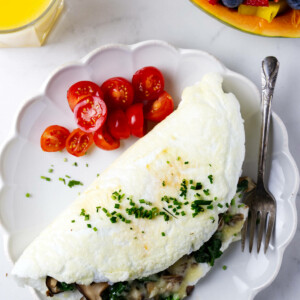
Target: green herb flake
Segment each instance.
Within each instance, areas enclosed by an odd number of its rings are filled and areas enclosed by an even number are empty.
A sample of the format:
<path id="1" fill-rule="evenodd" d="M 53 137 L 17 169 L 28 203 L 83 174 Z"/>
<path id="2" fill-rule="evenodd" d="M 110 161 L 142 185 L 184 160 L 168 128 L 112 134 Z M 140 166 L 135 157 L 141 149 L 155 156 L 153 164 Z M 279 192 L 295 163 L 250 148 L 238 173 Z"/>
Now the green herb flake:
<path id="1" fill-rule="evenodd" d="M 30 193 L 26 193 L 25 195 L 27 198 L 31 197 L 31 194 Z"/>
<path id="2" fill-rule="evenodd" d="M 78 165 L 76 161 L 75 163 L 74 161 L 73 166 L 77 167 Z"/>
<path id="3" fill-rule="evenodd" d="M 166 184 L 164 180 L 162 183 L 162 186 L 166 186 Z"/>
<path id="4" fill-rule="evenodd" d="M 189 164 L 189 161 L 185 161 L 184 164 Z"/>
<path id="5" fill-rule="evenodd" d="M 219 203 L 216 205 L 220 208 L 223 208 L 223 205 L 220 203 Z"/>
<path id="6" fill-rule="evenodd" d="M 92 228 L 92 225 L 91 224 L 87 224 L 88 229 L 89 228 Z"/>
<path id="7" fill-rule="evenodd" d="M 114 207 L 115 208 L 119 209 L 120 208 L 120 204 L 116 203 Z"/>
<path id="8" fill-rule="evenodd" d="M 48 173 L 53 173 L 54 169 L 52 168 L 51 167 L 48 171 Z"/>
<path id="9" fill-rule="evenodd" d="M 228 208 L 229 208 L 229 204 L 227 203 L 224 205 Z"/>
<path id="10" fill-rule="evenodd" d="M 68 186 L 71 188 L 77 185 L 83 185 L 83 183 L 79 181 L 75 180 L 71 180 L 68 182 Z"/>
<path id="11" fill-rule="evenodd" d="M 73 223 L 75 223 L 75 220 L 70 221 Z"/>
<path id="12" fill-rule="evenodd" d="M 166 161 L 167 164 L 170 164 L 170 161 Z"/>
<path id="13" fill-rule="evenodd" d="M 99 173 L 95 176 L 99 177 L 101 175 Z"/>
<path id="14" fill-rule="evenodd" d="M 225 265 L 223 265 L 222 269 L 225 270 L 227 270 L 227 266 Z"/>
<path id="15" fill-rule="evenodd" d="M 242 203 L 243 204 L 239 204 L 238 207 L 239 208 L 244 207 L 246 205 Z"/>
<path id="16" fill-rule="evenodd" d="M 116 223 L 117 222 L 117 218 L 113 216 L 113 217 L 110 218 L 111 223 Z"/>
<path id="17" fill-rule="evenodd" d="M 187 196 L 187 190 L 188 192 L 187 185 L 187 180 L 185 179 L 183 179 L 181 185 L 180 191 L 181 191 L 180 195 L 182 198 L 183 196 L 185 200 Z"/>
<path id="18" fill-rule="evenodd" d="M 65 177 L 70 179 L 71 177 L 69 175 L 65 175 Z"/>
<path id="19" fill-rule="evenodd" d="M 213 165 L 209 164 L 210 167 L 213 167 L 211 166 Z"/>
<path id="20" fill-rule="evenodd" d="M 143 234 L 146 232 L 142 231 Z"/>
<path id="21" fill-rule="evenodd" d="M 87 162 L 86 165 L 87 168 L 89 166 Z"/>
<path id="22" fill-rule="evenodd" d="M 184 216 L 187 214 L 183 211 L 181 211 L 181 215 Z"/>
<path id="23" fill-rule="evenodd" d="M 215 222 L 215 218 L 212 216 L 210 218 L 212 221 L 213 224 Z"/>
<path id="24" fill-rule="evenodd" d="M 208 204 L 207 209 L 212 210 L 213 209 L 213 205 L 209 205 Z"/>
<path id="25" fill-rule="evenodd" d="M 233 206 L 235 206 L 235 201 L 234 197 L 231 201 L 230 205 Z"/>
<path id="26" fill-rule="evenodd" d="M 143 199 L 140 199 L 139 201 L 140 203 L 144 203 L 147 202 Z"/>
<path id="27" fill-rule="evenodd" d="M 60 181 L 62 181 L 65 185 L 66 183 L 65 179 L 60 177 L 59 180 Z"/>
<path id="28" fill-rule="evenodd" d="M 64 162 L 67 162 L 69 160 L 66 158 L 64 158 Z"/>
<path id="29" fill-rule="evenodd" d="M 43 176 L 42 176 L 39 178 L 46 180 L 47 181 L 51 181 L 51 178 Z"/>
<path id="30" fill-rule="evenodd" d="M 208 178 L 211 184 L 213 184 L 213 175 L 209 175 Z"/>
<path id="31" fill-rule="evenodd" d="M 204 191 L 203 189 L 204 194 L 208 196 L 209 194 L 210 196 L 210 192 L 209 189 L 205 189 Z"/>
<path id="32" fill-rule="evenodd" d="M 98 214 L 99 210 L 100 208 L 101 210 L 101 206 L 97 206 L 99 207 L 96 207 L 96 211 Z"/>
<path id="33" fill-rule="evenodd" d="M 98 230 L 95 226 L 93 229 L 95 232 L 98 231 Z"/>
<path id="34" fill-rule="evenodd" d="M 160 234 L 163 236 L 165 236 L 165 233 L 163 232 Z"/>
<path id="35" fill-rule="evenodd" d="M 90 219 L 90 215 L 88 214 L 86 214 L 85 217 L 85 221 L 89 220 Z"/>

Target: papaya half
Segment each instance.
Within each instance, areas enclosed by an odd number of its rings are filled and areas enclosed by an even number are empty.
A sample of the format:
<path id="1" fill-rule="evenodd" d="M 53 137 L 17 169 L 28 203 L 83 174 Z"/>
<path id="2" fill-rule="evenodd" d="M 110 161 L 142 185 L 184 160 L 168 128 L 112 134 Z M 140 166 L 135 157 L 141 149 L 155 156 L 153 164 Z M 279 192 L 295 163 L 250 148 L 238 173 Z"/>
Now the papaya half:
<path id="1" fill-rule="evenodd" d="M 239 13 L 237 9 L 228 8 L 223 5 L 219 3 L 213 5 L 208 2 L 208 0 L 189 0 L 193 3 L 207 13 L 221 21 L 237 29 L 250 33 L 264 36 L 275 37 L 300 37 L 300 10 L 288 9 L 282 13 L 278 15 L 270 22 L 264 19 L 257 16 L 251 15 L 243 15 Z"/>

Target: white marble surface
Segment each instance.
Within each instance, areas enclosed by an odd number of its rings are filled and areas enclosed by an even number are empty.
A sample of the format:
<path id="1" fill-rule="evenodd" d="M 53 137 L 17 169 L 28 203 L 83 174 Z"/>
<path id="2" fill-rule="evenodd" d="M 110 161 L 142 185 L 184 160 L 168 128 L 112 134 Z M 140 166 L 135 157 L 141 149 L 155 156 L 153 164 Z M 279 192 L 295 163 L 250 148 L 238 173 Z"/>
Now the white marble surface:
<path id="1" fill-rule="evenodd" d="M 84 1 L 76 0 L 66 0 L 66 6 L 63 14 L 50 36 L 46 45 L 40 48 L 12 49 L 0 49 L 0 142 L 5 139 L 12 127 L 13 119 L 22 101 L 34 95 L 47 77 L 57 66 L 80 58 L 95 48 L 102 45 L 115 42 L 129 44 L 149 39 L 159 39 L 164 40 L 178 47 L 199 49 L 209 52 L 219 58 L 228 67 L 250 78 L 256 85 L 260 87 L 260 62 L 265 56 L 272 55 L 276 56 L 281 64 L 273 105 L 273 109 L 282 119 L 288 129 L 290 150 L 300 169 L 300 136 L 299 132 L 300 124 L 300 39 L 267 38 L 246 34 L 228 27 L 205 14 L 196 8 L 187 0 L 154 0 L 150 1 L 132 0 L 88 0 Z M 256 296 L 255 300 L 290 300 L 299 299 L 300 291 L 300 231 L 298 227 L 295 237 L 287 249 L 284 256 L 281 269 L 277 277 L 269 287 Z M 10 275 L 11 264 L 6 260 L 1 239 L 0 244 L 0 300 L 29 300 L 33 298 L 28 291 L 16 286 Z"/>

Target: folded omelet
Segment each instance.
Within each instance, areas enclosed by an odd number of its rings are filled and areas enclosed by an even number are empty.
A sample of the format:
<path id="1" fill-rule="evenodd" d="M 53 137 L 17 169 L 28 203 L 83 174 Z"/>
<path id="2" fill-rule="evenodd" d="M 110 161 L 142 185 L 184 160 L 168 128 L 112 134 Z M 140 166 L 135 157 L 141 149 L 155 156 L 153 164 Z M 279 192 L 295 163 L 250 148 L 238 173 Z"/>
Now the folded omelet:
<path id="1" fill-rule="evenodd" d="M 14 266 L 13 273 L 21 284 L 29 285 L 50 296 L 56 295 L 55 299 L 81 299 L 82 295 L 87 299 L 101 299 L 100 293 L 107 291 L 117 294 L 112 288 L 123 282 L 131 282 L 131 292 L 137 281 L 152 282 L 149 276 L 168 276 L 168 269 L 186 256 L 198 251 L 217 234 L 222 214 L 227 214 L 230 205 L 236 194 L 236 189 L 245 153 L 245 135 L 239 104 L 235 96 L 222 90 L 222 77 L 218 74 L 208 74 L 197 84 L 184 90 L 178 109 L 121 155 L 115 162 L 96 179 L 85 192 L 29 245 Z M 148 294 L 148 298 L 164 295 L 169 296 L 172 292 L 156 287 L 156 293 Z M 89 296 L 86 285 L 99 290 L 98 297 Z M 239 220 L 244 222 L 245 210 L 231 215 L 240 214 Z M 125 293 L 129 288 L 120 285 L 119 294 Z M 185 292 L 180 294 L 176 300 L 186 296 L 186 288 Z M 127 295 L 124 299 L 140 299 Z M 233 238 L 227 238 L 226 243 L 231 242 Z M 240 230 L 241 222 L 238 229 L 235 234 Z"/>

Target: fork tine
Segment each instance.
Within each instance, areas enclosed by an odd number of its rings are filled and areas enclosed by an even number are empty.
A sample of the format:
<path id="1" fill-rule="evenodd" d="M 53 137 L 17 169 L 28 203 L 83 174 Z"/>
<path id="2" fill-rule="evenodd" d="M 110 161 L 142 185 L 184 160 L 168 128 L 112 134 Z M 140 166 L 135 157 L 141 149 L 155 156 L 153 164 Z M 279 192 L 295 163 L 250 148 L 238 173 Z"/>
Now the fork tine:
<path id="1" fill-rule="evenodd" d="M 246 236 L 247 232 L 248 219 L 248 215 L 247 218 L 245 220 L 241 233 L 241 243 L 242 251 L 244 251 L 245 245 Z"/>
<path id="2" fill-rule="evenodd" d="M 258 234 L 257 241 L 257 253 L 259 253 L 261 245 L 262 237 L 263 237 L 263 233 L 265 228 L 267 212 L 263 211 L 260 214 L 260 222 Z"/>
<path id="3" fill-rule="evenodd" d="M 265 254 L 267 251 L 268 247 L 272 232 L 273 232 L 274 222 L 275 224 L 275 212 L 269 212 L 268 228 L 267 228 L 265 244 L 264 251 Z"/>
<path id="4" fill-rule="evenodd" d="M 257 211 L 253 209 L 251 209 L 251 213 L 250 228 L 250 233 L 249 246 L 249 250 L 250 254 L 252 252 L 254 237 L 256 225 L 257 213 Z"/>

